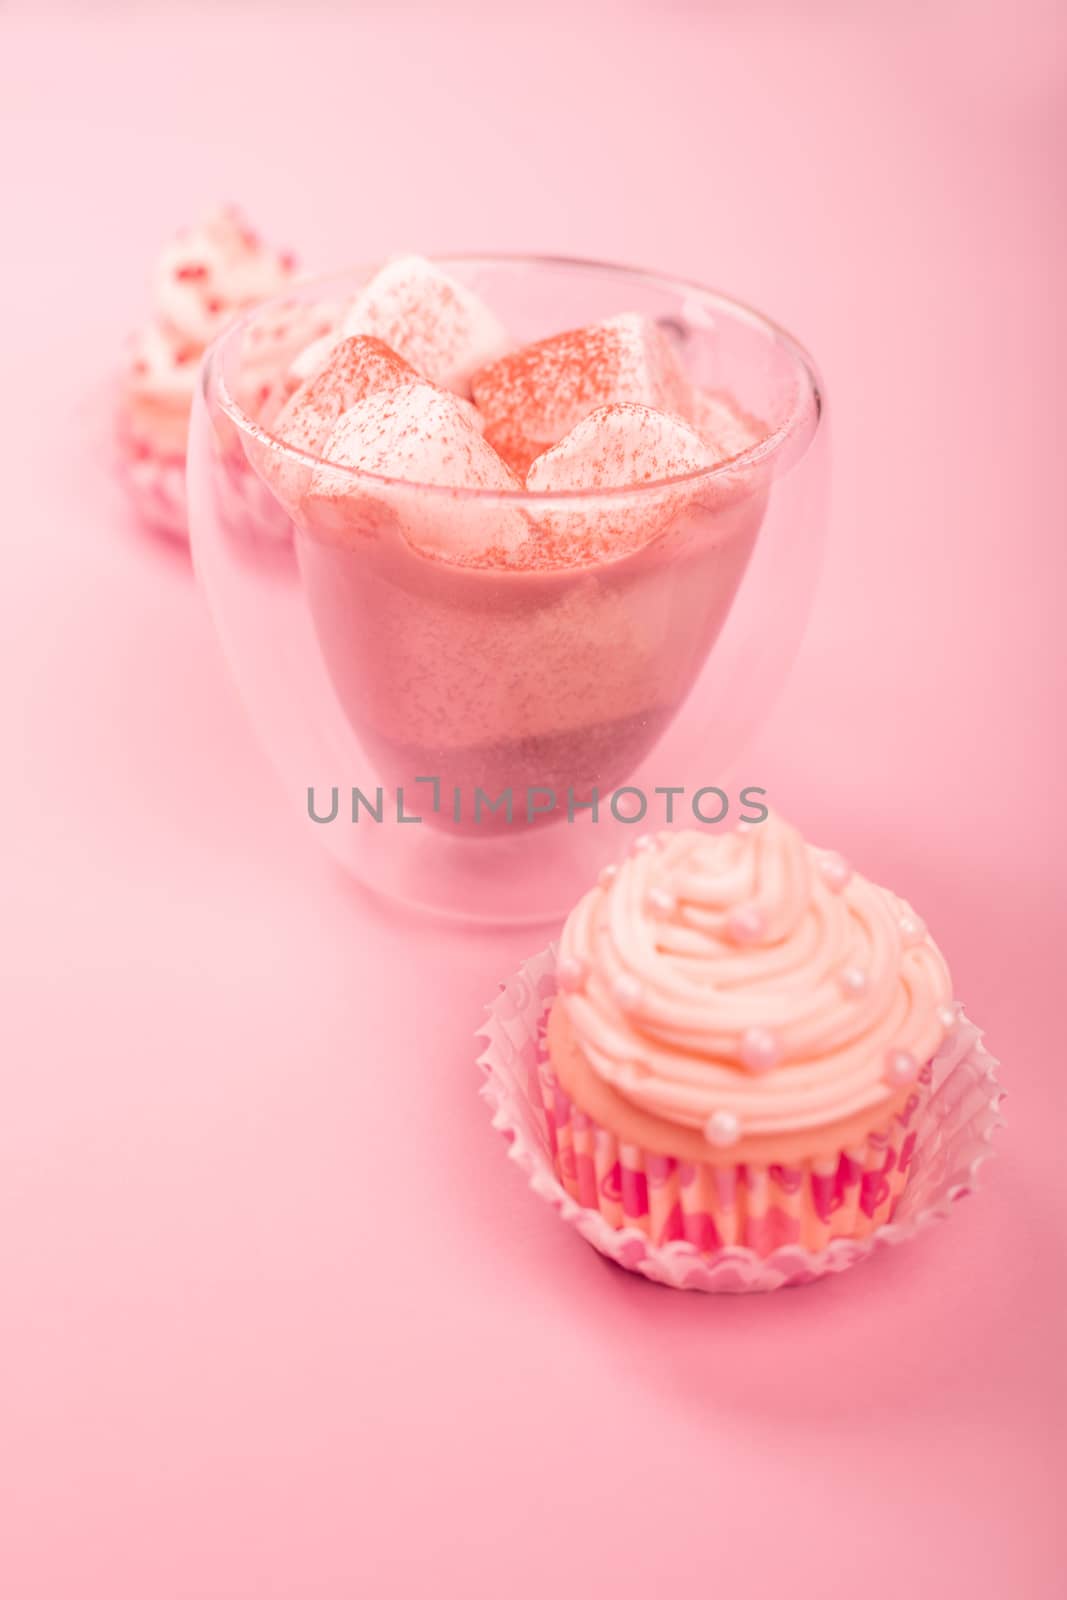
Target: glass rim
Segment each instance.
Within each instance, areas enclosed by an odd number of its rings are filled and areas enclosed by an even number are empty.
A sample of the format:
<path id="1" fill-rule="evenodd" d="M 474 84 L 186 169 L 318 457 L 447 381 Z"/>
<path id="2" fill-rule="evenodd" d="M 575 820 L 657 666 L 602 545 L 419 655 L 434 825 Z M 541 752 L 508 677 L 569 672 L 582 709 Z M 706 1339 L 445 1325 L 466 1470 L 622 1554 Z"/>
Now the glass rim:
<path id="1" fill-rule="evenodd" d="M 762 466 L 778 454 L 795 433 L 811 405 L 814 409 L 814 426 L 802 453 L 806 453 L 823 422 L 823 386 L 816 364 L 804 345 L 773 319 L 739 299 L 696 282 L 656 271 L 586 257 L 520 252 L 449 252 L 425 257 L 442 268 L 508 265 L 602 273 L 659 286 L 684 295 L 697 295 L 721 311 L 758 327 L 788 354 L 803 379 L 783 422 L 753 445 L 726 460 L 679 475 L 639 483 L 591 489 L 537 491 L 526 488 L 502 489 L 432 483 L 395 477 L 336 462 L 286 442 L 247 414 L 228 386 L 224 370 L 227 351 L 257 319 L 292 304 L 306 292 L 347 280 L 365 283 L 382 262 L 303 278 L 239 315 L 211 342 L 202 359 L 199 382 L 204 400 L 209 403 L 212 386 L 217 386 L 218 402 L 231 422 L 264 449 L 309 469 L 325 468 L 339 479 L 392 492 L 407 490 L 454 500 L 467 499 L 512 505 L 587 504 L 604 500 L 638 499 L 663 490 L 733 481 L 739 473 Z"/>

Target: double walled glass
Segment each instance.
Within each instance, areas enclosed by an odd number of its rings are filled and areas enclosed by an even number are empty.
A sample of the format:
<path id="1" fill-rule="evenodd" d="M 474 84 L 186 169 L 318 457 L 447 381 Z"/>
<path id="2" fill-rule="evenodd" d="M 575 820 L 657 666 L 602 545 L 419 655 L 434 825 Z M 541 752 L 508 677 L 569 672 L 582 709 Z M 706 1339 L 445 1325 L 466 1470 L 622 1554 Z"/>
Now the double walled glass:
<path id="1" fill-rule="evenodd" d="M 810 609 L 824 522 L 828 446 L 819 381 L 809 356 L 788 334 L 741 304 L 694 286 L 604 264 L 537 258 L 462 257 L 439 263 L 483 297 L 521 343 L 631 310 L 652 317 L 677 346 L 693 383 L 728 396 L 767 426 L 762 442 L 718 468 L 632 489 L 547 495 L 419 485 L 325 464 L 273 438 L 254 383 L 271 330 L 294 315 L 316 325 L 354 295 L 371 271 L 310 283 L 238 321 L 206 356 L 189 442 L 189 508 L 194 561 L 248 711 L 290 794 L 295 824 L 321 840 L 367 886 L 415 906 L 471 922 L 545 922 L 560 915 L 603 866 L 645 830 L 737 820 L 743 807 L 736 758 L 784 679 Z M 485 559 L 478 553 L 498 546 L 521 550 L 519 558 Z"/>

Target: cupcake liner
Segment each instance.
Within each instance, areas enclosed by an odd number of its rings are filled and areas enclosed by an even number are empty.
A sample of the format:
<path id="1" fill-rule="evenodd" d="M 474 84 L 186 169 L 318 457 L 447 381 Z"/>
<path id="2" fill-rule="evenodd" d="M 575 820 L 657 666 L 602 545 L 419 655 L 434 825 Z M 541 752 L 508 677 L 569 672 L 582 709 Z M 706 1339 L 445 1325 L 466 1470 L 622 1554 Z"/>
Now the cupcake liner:
<path id="1" fill-rule="evenodd" d="M 783 1245 L 798 1245 L 815 1254 L 836 1237 L 861 1240 L 889 1219 L 907 1180 L 916 1142 L 916 1124 L 932 1082 L 932 1065 L 926 1065 L 913 1095 L 885 1129 L 829 1158 L 791 1164 L 702 1164 L 665 1157 L 622 1140 L 573 1105 L 546 1062 L 537 1075 L 555 1172 L 572 1199 L 597 1211 L 614 1228 L 636 1225 L 657 1244 L 685 1239 L 705 1256 L 723 1247 L 743 1246 L 764 1258 Z"/>
<path id="2" fill-rule="evenodd" d="M 973 1191 L 996 1128 L 1002 1125 L 995 1059 L 983 1048 L 981 1032 L 962 1012 L 894 1124 L 836 1159 L 795 1168 L 695 1167 L 652 1155 L 615 1138 L 573 1107 L 551 1073 L 545 1037 L 549 1008 L 556 991 L 554 945 L 531 958 L 502 986 L 477 1037 L 484 1039 L 482 1096 L 531 1187 L 595 1248 L 620 1266 L 668 1286 L 710 1292 L 762 1291 L 811 1281 L 852 1266 L 883 1245 L 900 1243 L 948 1215 L 954 1202 Z M 648 1215 L 656 1241 L 626 1217 Z"/>
<path id="3" fill-rule="evenodd" d="M 137 517 L 150 528 L 182 540 L 188 537 L 184 458 L 164 458 L 148 454 L 138 455 L 131 453 L 121 455 L 118 462 L 118 473 Z"/>
<path id="4" fill-rule="evenodd" d="M 116 472 L 139 519 L 149 528 L 188 542 L 188 504 L 185 454 L 163 454 L 132 438 L 120 418 L 114 455 Z M 229 533 L 240 541 L 253 544 L 288 545 L 293 532 L 287 513 L 266 485 L 257 476 L 239 449 L 222 454 L 212 477 L 221 521 Z"/>
<path id="5" fill-rule="evenodd" d="M 185 454 L 151 447 L 133 432 L 117 381 L 112 387 L 113 429 L 110 452 L 113 467 L 138 519 L 149 528 L 182 540 L 187 540 L 187 510 Z"/>

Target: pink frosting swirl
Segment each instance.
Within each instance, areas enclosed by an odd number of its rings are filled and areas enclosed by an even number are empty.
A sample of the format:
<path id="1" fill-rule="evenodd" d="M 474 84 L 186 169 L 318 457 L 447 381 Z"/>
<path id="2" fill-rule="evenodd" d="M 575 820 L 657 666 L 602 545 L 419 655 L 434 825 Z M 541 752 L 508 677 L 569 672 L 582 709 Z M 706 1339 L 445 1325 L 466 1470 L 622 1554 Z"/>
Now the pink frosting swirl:
<path id="1" fill-rule="evenodd" d="M 951 1023 L 949 974 L 944 959 L 907 903 L 850 871 L 839 856 L 809 846 L 792 827 L 773 815 L 762 823 L 732 833 L 668 832 L 647 841 L 578 903 L 564 927 L 560 950 L 560 995 L 577 1042 L 594 1072 L 632 1105 L 677 1125 L 701 1129 L 712 1143 L 728 1146 L 744 1136 L 816 1129 L 891 1104 L 936 1050 Z"/>

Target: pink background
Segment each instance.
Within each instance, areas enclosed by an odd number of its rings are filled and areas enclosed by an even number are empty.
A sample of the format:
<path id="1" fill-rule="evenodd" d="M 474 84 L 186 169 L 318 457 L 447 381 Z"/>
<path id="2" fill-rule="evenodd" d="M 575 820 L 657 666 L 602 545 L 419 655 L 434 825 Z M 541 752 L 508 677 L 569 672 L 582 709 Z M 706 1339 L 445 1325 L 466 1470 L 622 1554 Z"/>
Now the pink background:
<path id="1" fill-rule="evenodd" d="M 5 7 L 0 33 L 5 305 L 2 795 L 8 845 L 0 957 L 0 1591 L 14 1600 L 259 1600 L 409 1595 L 645 1597 L 656 1593 L 1052 1597 L 1063 1575 L 1063 1056 L 1053 1028 L 1063 991 L 1062 700 L 1062 379 L 1064 232 L 1053 148 L 1065 138 L 1064 38 L 1053 6 L 652 5 L 612 10 L 393 6 L 274 8 Z M 982 1193 L 922 1242 L 822 1287 L 744 1303 L 672 1296 L 606 1268 L 527 1193 L 476 1099 L 472 1035 L 487 997 L 539 936 L 461 937 L 388 913 L 342 879 L 284 803 L 244 722 L 184 558 L 136 533 L 100 463 L 101 392 L 123 332 L 145 310 L 148 262 L 172 227 L 227 196 L 323 269 L 403 247 L 553 249 L 636 261 L 712 282 L 765 307 L 813 347 L 835 406 L 836 495 L 827 568 L 805 649 L 777 712 L 737 770 L 817 835 L 913 898 L 947 950 L 963 996 L 1004 1064 L 1010 1126 Z M 426 1153 L 391 1191 L 399 1140 Z"/>

